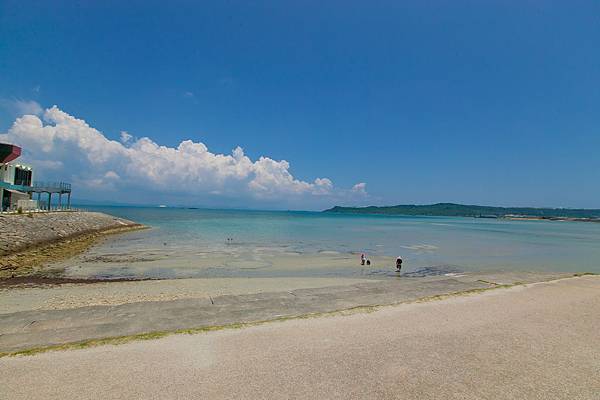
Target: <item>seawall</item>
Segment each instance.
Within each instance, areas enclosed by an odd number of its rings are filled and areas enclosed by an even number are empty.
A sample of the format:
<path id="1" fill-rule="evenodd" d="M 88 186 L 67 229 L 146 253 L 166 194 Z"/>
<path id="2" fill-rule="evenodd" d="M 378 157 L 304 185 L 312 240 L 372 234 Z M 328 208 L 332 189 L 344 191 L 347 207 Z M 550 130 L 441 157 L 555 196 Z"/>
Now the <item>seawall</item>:
<path id="1" fill-rule="evenodd" d="M 71 256 L 85 250 L 100 237 L 107 234 L 144 228 L 142 224 L 98 212 L 70 211 L 71 212 L 60 212 L 0 215 L 0 277 L 13 276 L 15 271 L 23 272 L 44 263 Z"/>

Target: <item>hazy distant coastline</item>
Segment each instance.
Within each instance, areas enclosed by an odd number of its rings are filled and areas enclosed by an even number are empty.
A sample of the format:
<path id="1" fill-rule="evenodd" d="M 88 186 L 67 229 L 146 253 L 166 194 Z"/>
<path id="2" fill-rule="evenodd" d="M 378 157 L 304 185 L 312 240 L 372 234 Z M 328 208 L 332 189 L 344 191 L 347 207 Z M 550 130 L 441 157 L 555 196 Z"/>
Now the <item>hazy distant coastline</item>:
<path id="1" fill-rule="evenodd" d="M 557 208 L 511 207 L 501 207 L 457 204 L 453 203 L 439 203 L 430 205 L 406 205 L 384 206 L 352 207 L 338 206 L 322 211 L 328 213 L 361 214 L 367 214 L 423 216 L 450 216 L 484 218 L 502 218 L 518 220 L 552 220 L 569 221 L 600 222 L 600 209 L 579 209 Z"/>

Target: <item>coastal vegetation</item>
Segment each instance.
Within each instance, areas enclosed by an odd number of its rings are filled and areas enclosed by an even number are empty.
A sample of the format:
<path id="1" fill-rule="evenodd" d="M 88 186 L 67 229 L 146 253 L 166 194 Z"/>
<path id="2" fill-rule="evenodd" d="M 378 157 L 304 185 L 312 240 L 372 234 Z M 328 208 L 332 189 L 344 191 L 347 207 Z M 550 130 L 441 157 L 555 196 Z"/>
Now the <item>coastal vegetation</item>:
<path id="1" fill-rule="evenodd" d="M 457 204 L 453 203 L 439 203 L 428 205 L 406 205 L 384 206 L 352 207 L 348 207 L 336 206 L 323 212 L 330 213 L 361 214 L 402 215 L 414 216 L 418 215 L 423 216 L 450 216 L 465 217 L 488 218 L 517 218 L 550 219 L 595 220 L 600 221 L 600 209 L 585 209 L 551 208 L 516 207 L 501 207 Z"/>

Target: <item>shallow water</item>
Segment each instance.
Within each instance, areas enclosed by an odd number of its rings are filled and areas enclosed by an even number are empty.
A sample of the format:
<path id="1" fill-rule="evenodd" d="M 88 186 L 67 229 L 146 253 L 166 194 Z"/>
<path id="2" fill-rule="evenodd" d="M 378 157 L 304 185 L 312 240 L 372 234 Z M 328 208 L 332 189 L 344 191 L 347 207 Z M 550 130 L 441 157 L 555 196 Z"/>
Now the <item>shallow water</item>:
<path id="1" fill-rule="evenodd" d="M 600 272 L 600 223 L 537 221 L 517 221 L 448 217 L 401 217 L 329 214 L 310 212 L 253 211 L 120 207 L 89 207 L 90 210 L 99 211 L 130 219 L 148 225 L 154 229 L 117 236 L 94 248 L 88 253 L 66 263 L 68 275 L 78 276 L 187 277 L 258 276 L 383 276 L 390 275 L 395 257 L 401 255 L 405 261 L 403 271 L 407 274 L 430 274 L 491 269 Z M 373 262 L 370 268 L 358 266 L 358 255 L 364 251 Z"/>

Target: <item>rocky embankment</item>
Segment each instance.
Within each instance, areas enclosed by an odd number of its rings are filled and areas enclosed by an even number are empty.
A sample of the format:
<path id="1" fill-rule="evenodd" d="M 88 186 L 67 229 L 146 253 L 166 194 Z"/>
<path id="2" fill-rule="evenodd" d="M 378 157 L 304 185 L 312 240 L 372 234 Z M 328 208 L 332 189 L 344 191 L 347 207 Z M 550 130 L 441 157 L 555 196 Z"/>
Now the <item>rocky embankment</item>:
<path id="1" fill-rule="evenodd" d="M 144 226 L 128 220 L 97 212 L 92 212 L 72 211 L 74 212 L 60 212 L 0 215 L 0 278 L 30 273 L 36 267 L 52 261 L 72 256 L 86 249 L 100 237 L 108 234 L 144 228 Z"/>

